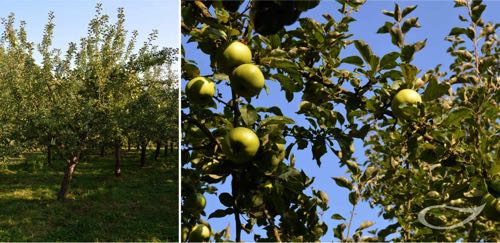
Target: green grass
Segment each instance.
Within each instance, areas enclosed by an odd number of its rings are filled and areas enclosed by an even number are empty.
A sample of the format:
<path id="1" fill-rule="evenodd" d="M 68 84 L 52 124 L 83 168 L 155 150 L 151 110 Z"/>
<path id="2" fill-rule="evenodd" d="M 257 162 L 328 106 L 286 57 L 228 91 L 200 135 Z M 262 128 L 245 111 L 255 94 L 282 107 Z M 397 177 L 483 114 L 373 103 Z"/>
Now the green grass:
<path id="1" fill-rule="evenodd" d="M 149 156 L 145 168 L 139 168 L 138 153 L 125 153 L 122 165 L 122 175 L 119 179 L 114 176 L 114 159 L 110 156 L 105 157 L 93 156 L 88 157 L 77 166 L 66 203 L 56 202 L 56 196 L 63 173 L 65 164 L 61 161 L 54 161 L 52 166 L 44 165 L 45 159 L 42 154 L 30 154 L 24 158 L 10 159 L 5 162 L 0 162 L 0 241 L 178 241 L 178 168 L 177 155 L 173 153 L 154 162 Z"/>

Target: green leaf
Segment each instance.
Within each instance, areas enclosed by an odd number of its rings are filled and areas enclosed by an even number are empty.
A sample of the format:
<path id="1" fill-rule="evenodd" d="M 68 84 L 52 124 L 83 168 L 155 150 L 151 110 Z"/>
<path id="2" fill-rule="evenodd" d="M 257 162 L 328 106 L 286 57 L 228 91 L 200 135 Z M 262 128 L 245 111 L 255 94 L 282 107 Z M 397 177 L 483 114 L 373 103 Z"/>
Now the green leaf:
<path id="1" fill-rule="evenodd" d="M 231 207 L 234 206 L 234 198 L 230 195 L 232 194 L 226 193 L 222 193 L 219 195 L 219 199 L 221 203 L 221 204 L 227 207 Z"/>
<path id="2" fill-rule="evenodd" d="M 370 63 L 371 57 L 373 54 L 373 53 L 370 47 L 364 41 L 360 40 L 355 40 L 354 43 L 357 50 L 358 50 L 365 61 L 365 62 Z"/>
<path id="3" fill-rule="evenodd" d="M 341 240 L 342 241 L 344 239 L 343 234 L 344 229 L 345 231 L 346 225 L 343 223 L 342 223 L 338 225 L 337 226 L 334 230 L 334 237 L 335 237 Z"/>
<path id="4" fill-rule="evenodd" d="M 394 12 L 386 10 L 383 10 L 382 13 L 387 16 L 392 17 L 394 17 Z"/>
<path id="5" fill-rule="evenodd" d="M 331 219 L 338 220 L 347 220 L 341 215 L 336 213 L 332 215 L 331 218 Z"/>
<path id="6" fill-rule="evenodd" d="M 402 18 L 402 14 L 400 10 L 400 6 L 396 3 L 395 2 L 394 14 L 394 18 L 397 22 L 401 21 Z"/>
<path id="7" fill-rule="evenodd" d="M 361 67 L 365 66 L 363 64 L 363 60 L 358 56 L 348 56 L 350 57 L 343 58 L 341 61 L 341 63 L 346 63 L 351 64 Z"/>
<path id="8" fill-rule="evenodd" d="M 240 109 L 241 117 L 246 126 L 250 126 L 254 124 L 257 120 L 258 119 L 258 115 L 256 110 L 252 105 L 248 104 L 249 105 L 243 105 Z"/>
<path id="9" fill-rule="evenodd" d="M 371 69 L 372 72 L 374 73 L 378 72 L 380 68 L 379 63 L 380 65 L 380 58 L 376 55 L 372 55 L 370 59 L 370 62 L 369 62 Z"/>
<path id="10" fill-rule="evenodd" d="M 341 176 L 342 177 L 332 177 L 332 178 L 336 183 L 338 186 L 346 188 L 350 190 L 352 190 L 353 186 L 351 182 L 346 178 Z"/>
<path id="11" fill-rule="evenodd" d="M 385 24 L 381 27 L 378 29 L 376 33 L 382 34 L 383 33 L 389 33 L 394 24 L 390 22 L 385 22 Z"/>
<path id="12" fill-rule="evenodd" d="M 416 74 L 418 73 L 418 68 L 415 66 L 410 64 L 402 63 L 404 64 L 400 64 L 401 71 L 405 81 L 408 84 L 413 84 L 413 83 L 416 78 Z"/>
<path id="13" fill-rule="evenodd" d="M 426 101 L 430 101 L 438 98 L 448 93 L 448 91 L 450 87 L 450 85 L 445 83 L 438 83 L 438 81 L 436 77 L 432 77 L 428 80 L 428 84 L 423 94 L 422 100 Z"/>
<path id="14" fill-rule="evenodd" d="M 417 5 L 412 5 L 410 6 L 409 6 L 403 9 L 402 14 L 403 19 L 405 17 L 417 8 Z"/>
<path id="15" fill-rule="evenodd" d="M 382 57 L 382 59 L 380 63 L 380 68 L 383 70 L 392 69 L 396 67 L 397 65 L 396 61 L 399 56 L 400 56 L 398 52 L 390 52 Z"/>
<path id="16" fill-rule="evenodd" d="M 364 221 L 356 230 L 356 231 L 360 231 L 368 228 L 376 224 L 375 223 L 374 221 Z"/>
<path id="17" fill-rule="evenodd" d="M 479 4 L 479 5 L 473 7 L 471 13 L 472 11 L 472 14 L 471 18 L 474 23 L 477 23 L 486 7 L 487 6 L 483 4 Z"/>
<path id="18" fill-rule="evenodd" d="M 456 27 L 452 28 L 452 29 L 448 35 L 453 36 L 457 36 L 463 34 L 467 33 L 466 32 L 466 29 L 458 27 Z"/>
<path id="19" fill-rule="evenodd" d="M 347 166 L 353 175 L 359 175 L 361 171 L 358 165 L 355 161 L 349 160 L 346 162 Z"/>
<path id="20" fill-rule="evenodd" d="M 413 17 L 415 18 L 410 18 L 404 21 L 403 25 L 402 25 L 401 29 L 403 33 L 407 33 L 411 28 L 418 28 L 422 26 L 418 23 L 418 18 Z"/>
<path id="21" fill-rule="evenodd" d="M 458 109 L 453 111 L 441 122 L 441 126 L 456 126 L 458 125 L 466 119 L 472 117 L 472 112 L 470 109 L 466 108 L 460 108 Z"/>
<path id="22" fill-rule="evenodd" d="M 208 218 L 222 218 L 228 215 L 234 214 L 232 213 L 234 212 L 233 208 L 229 208 L 225 209 L 219 209 L 210 214 Z"/>
<path id="23" fill-rule="evenodd" d="M 356 205 L 358 203 L 360 195 L 359 194 L 357 191 L 353 191 L 349 193 L 349 201 L 352 205 Z"/>
<path id="24" fill-rule="evenodd" d="M 400 28 L 391 28 L 390 30 L 391 38 L 391 42 L 395 45 L 401 48 L 403 46 L 404 42 L 404 35 Z"/>
<path id="25" fill-rule="evenodd" d="M 294 120 L 285 116 L 270 116 L 272 117 L 268 117 L 260 122 L 259 126 L 262 127 L 269 125 L 276 124 L 294 124 L 295 122 Z"/>

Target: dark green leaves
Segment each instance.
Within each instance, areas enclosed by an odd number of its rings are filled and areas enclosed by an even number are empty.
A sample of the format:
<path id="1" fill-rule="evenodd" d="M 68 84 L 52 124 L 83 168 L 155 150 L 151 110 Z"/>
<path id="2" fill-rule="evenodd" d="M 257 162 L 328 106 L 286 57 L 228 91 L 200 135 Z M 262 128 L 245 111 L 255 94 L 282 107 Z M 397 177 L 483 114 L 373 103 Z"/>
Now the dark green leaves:
<path id="1" fill-rule="evenodd" d="M 407 33 L 411 28 L 417 28 L 421 27 L 421 26 L 418 21 L 418 18 L 410 18 L 406 20 L 405 20 L 401 28 L 401 29 L 403 33 Z"/>
<path id="2" fill-rule="evenodd" d="M 224 209 L 219 209 L 210 214 L 208 218 L 222 218 L 228 215 L 230 215 L 234 213 L 234 212 L 233 208 L 228 208 Z"/>
<path id="3" fill-rule="evenodd" d="M 292 119 L 284 116 L 272 116 L 266 118 L 260 122 L 259 126 L 262 127 L 269 125 L 276 124 L 293 124 L 296 122 Z"/>
<path id="4" fill-rule="evenodd" d="M 438 83 L 438 81 L 436 77 L 432 77 L 428 80 L 428 84 L 426 88 L 422 97 L 423 101 L 428 101 L 436 99 L 448 93 L 449 87 L 450 89 L 450 85 L 445 83 Z"/>
<path id="5" fill-rule="evenodd" d="M 417 42 L 411 45 L 407 45 L 403 46 L 401 56 L 401 60 L 404 62 L 408 63 L 412 61 L 413 59 L 414 54 L 424 48 L 426 44 L 426 40 L 428 39 L 425 39 L 425 40 Z"/>
<path id="6" fill-rule="evenodd" d="M 341 63 L 346 63 L 355 65 L 361 67 L 363 67 L 363 60 L 358 56 L 348 56 L 350 57 L 343 58 L 341 61 Z"/>
<path id="7" fill-rule="evenodd" d="M 221 203 L 221 204 L 227 207 L 232 207 L 234 204 L 234 198 L 228 193 L 222 193 L 219 195 L 219 199 Z"/>
<path id="8" fill-rule="evenodd" d="M 402 15 L 403 19 L 405 17 L 417 8 L 417 5 L 413 5 L 409 6 L 403 9 L 405 10 L 402 11 Z"/>
<path id="9" fill-rule="evenodd" d="M 372 55 L 373 55 L 373 53 L 370 47 L 364 41 L 360 40 L 355 40 L 354 43 L 357 50 L 358 50 L 365 61 L 365 62 L 369 63 Z"/>
<path id="10" fill-rule="evenodd" d="M 466 108 L 461 108 L 456 110 L 455 110 L 448 115 L 443 121 L 441 124 L 443 126 L 455 126 L 461 124 L 459 123 L 466 119 L 472 117 L 472 112 L 470 109 Z"/>
<path id="11" fill-rule="evenodd" d="M 246 126 L 250 126 L 254 124 L 257 120 L 258 119 L 258 115 L 256 110 L 252 105 L 248 104 L 249 105 L 243 105 L 240 109 L 241 117 Z"/>
<path id="12" fill-rule="evenodd" d="M 392 69 L 396 67 L 397 65 L 396 59 L 400 56 L 398 52 L 390 52 L 382 57 L 382 59 L 380 63 L 380 69 L 385 70 Z"/>

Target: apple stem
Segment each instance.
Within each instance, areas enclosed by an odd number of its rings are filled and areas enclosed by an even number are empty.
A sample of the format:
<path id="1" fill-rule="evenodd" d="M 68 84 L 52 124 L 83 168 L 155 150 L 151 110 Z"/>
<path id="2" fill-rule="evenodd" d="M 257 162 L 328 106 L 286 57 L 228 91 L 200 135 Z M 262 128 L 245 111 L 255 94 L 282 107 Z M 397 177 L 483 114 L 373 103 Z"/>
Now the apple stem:
<path id="1" fill-rule="evenodd" d="M 239 98 L 235 91 L 232 88 L 232 101 L 234 117 L 233 121 L 233 125 L 234 127 L 238 127 L 239 125 L 239 118 L 241 114 L 238 107 L 239 103 Z"/>

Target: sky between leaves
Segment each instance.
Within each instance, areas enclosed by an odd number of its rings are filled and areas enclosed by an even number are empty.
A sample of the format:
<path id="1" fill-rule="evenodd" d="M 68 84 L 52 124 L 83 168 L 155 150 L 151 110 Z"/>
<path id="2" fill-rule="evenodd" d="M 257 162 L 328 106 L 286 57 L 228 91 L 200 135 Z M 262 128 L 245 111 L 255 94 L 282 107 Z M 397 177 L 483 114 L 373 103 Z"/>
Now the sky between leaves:
<path id="1" fill-rule="evenodd" d="M 408 0 L 406 1 L 397 1 L 402 8 L 411 5 L 418 5 L 417 9 L 411 13 L 408 17 L 419 17 L 421 28 L 413 29 L 407 34 L 406 42 L 413 43 L 427 38 L 427 44 L 425 48 L 416 54 L 413 63 L 422 70 L 419 77 L 426 71 L 433 68 L 438 64 L 443 64 L 441 69 L 445 71 L 452 61 L 446 50 L 450 45 L 444 39 L 453 26 L 463 26 L 467 23 L 459 22 L 458 14 L 466 15 L 463 8 L 453 8 L 453 1 L 436 1 L 422 0 L 416 1 Z M 330 152 L 322 158 L 323 164 L 319 168 L 312 159 L 310 145 L 306 150 L 298 151 L 295 148 L 292 152 L 296 155 L 296 167 L 303 170 L 311 177 L 316 177 L 313 188 L 325 191 L 329 195 L 330 207 L 320 218 L 329 226 L 328 232 L 320 240 L 325 241 L 333 241 L 333 230 L 340 221 L 330 219 L 334 213 L 339 213 L 347 219 L 353 206 L 348 202 L 348 191 L 337 186 L 330 177 L 337 176 L 346 176 L 345 168 L 338 168 L 338 158 Z M 358 12 L 351 15 L 358 21 L 351 23 L 350 30 L 354 35 L 351 39 L 361 39 L 368 43 L 376 55 L 381 56 L 392 51 L 399 51 L 391 44 L 389 35 L 382 35 L 375 32 L 387 21 L 393 21 L 390 17 L 383 15 L 382 10 L 393 10 L 395 1 L 383 0 L 373 0 L 367 2 Z M 285 93 L 280 90 L 279 83 L 267 80 L 266 84 L 270 89 L 269 95 L 262 91 L 258 99 L 252 99 L 253 107 L 262 106 L 268 107 L 273 106 L 279 106 L 285 115 L 291 117 L 299 124 L 309 124 L 302 116 L 294 113 L 298 110 L 300 96 L 288 104 L 285 98 Z M 365 201 L 357 206 L 351 233 L 365 220 L 370 220 L 377 223 L 369 229 L 382 228 L 391 223 L 378 216 L 378 209 L 371 209 Z M 182 43 L 186 51 L 186 58 L 196 61 L 202 75 L 213 73 L 209 68 L 210 62 L 209 57 L 196 48 L 196 44 L 187 43 L 187 37 L 182 37 Z M 323 0 L 317 7 L 302 14 L 301 17 L 310 17 L 323 22 L 322 13 L 330 13 L 334 18 L 339 19 L 338 9 L 340 5 L 335 0 Z M 485 21 L 499 22 L 500 17 L 497 13 L 500 9 L 500 1 L 483 1 L 488 6 L 482 16 Z M 230 225 L 231 231 L 231 240 L 235 237 L 234 217 L 227 217 L 220 219 L 209 219 L 213 230 L 219 231 Z M 207 205 L 205 210 L 208 215 L 217 209 L 223 208 L 216 195 L 205 195 L 207 199 Z M 362 140 L 356 139 L 355 144 L 356 151 L 354 155 L 359 163 L 366 162 Z M 345 57 L 358 54 L 355 48 L 351 46 L 342 52 L 341 56 Z M 222 185 L 218 185 L 219 193 L 230 192 L 229 182 Z M 220 91 L 227 101 L 230 93 L 228 88 L 218 85 Z M 242 233 L 242 241 L 253 241 L 253 236 Z M 345 65 L 341 67 L 352 71 L 353 66 Z M 265 235 L 265 231 L 257 230 L 254 232 Z M 286 29 L 294 29 L 298 24 L 294 24 Z M 186 82 L 184 79 L 181 85 L 185 86 Z"/>

